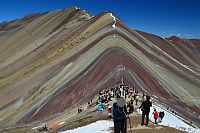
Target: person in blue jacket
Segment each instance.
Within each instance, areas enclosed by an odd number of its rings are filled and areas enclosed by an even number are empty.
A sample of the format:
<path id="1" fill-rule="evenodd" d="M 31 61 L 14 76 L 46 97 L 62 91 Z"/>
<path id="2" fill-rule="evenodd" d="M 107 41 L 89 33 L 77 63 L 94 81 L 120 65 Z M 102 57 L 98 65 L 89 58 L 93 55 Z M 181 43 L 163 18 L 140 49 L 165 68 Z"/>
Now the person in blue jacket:
<path id="1" fill-rule="evenodd" d="M 98 105 L 98 111 L 103 111 L 103 104 L 100 102 Z"/>

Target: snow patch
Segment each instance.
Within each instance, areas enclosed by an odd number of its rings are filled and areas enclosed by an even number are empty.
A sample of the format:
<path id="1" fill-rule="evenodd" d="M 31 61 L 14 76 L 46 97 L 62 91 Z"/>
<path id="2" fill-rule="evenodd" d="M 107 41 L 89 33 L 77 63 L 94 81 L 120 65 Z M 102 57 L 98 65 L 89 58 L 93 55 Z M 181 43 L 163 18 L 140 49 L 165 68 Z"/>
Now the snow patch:
<path id="1" fill-rule="evenodd" d="M 81 127 L 76 128 L 71 130 L 63 131 L 65 132 L 59 132 L 62 133 L 111 133 L 111 132 L 110 128 L 113 127 L 114 127 L 113 121 L 105 120 L 100 120 L 102 121 L 97 121 L 88 125 Z"/>
<path id="2" fill-rule="evenodd" d="M 114 14 L 110 13 L 110 15 L 113 19 L 114 20 L 114 24 L 112 26 L 114 29 L 116 26 L 116 17 L 112 15 Z"/>
<path id="3" fill-rule="evenodd" d="M 115 23 L 111 26 L 114 28 L 116 27 L 116 22 L 113 22 Z"/>
<path id="4" fill-rule="evenodd" d="M 43 127 L 46 127 L 44 126 L 48 124 L 47 123 L 43 123 L 38 126 L 32 128 L 32 130 L 39 129 Z"/>
<path id="5" fill-rule="evenodd" d="M 200 74 L 191 69 L 190 67 L 181 63 L 176 60 L 175 60 L 177 63 L 184 67 L 192 72 L 197 75 L 200 75 Z"/>
<path id="6" fill-rule="evenodd" d="M 154 64 L 158 67 L 162 67 L 160 65 L 156 64 Z"/>
<path id="7" fill-rule="evenodd" d="M 81 8 L 75 7 L 76 9 L 80 9 Z"/>
<path id="8" fill-rule="evenodd" d="M 116 21 L 116 17 L 112 15 L 114 14 L 110 13 L 110 16 L 114 19 L 112 20 Z"/>
<path id="9" fill-rule="evenodd" d="M 191 133 L 200 133 L 200 129 L 196 128 L 193 127 L 187 124 L 179 118 L 174 115 L 170 113 L 165 110 L 164 109 L 165 115 L 161 123 L 158 124 L 161 125 L 162 125 L 175 128 L 179 130 L 185 131 Z M 151 121 L 154 121 L 153 114 L 152 115 L 154 108 L 157 108 L 155 109 L 159 112 L 164 110 L 159 107 L 154 107 L 152 109 L 151 107 L 149 118 L 150 116 Z"/>
<path id="10" fill-rule="evenodd" d="M 63 124 L 67 122 L 61 122 L 57 125 L 62 125 Z"/>

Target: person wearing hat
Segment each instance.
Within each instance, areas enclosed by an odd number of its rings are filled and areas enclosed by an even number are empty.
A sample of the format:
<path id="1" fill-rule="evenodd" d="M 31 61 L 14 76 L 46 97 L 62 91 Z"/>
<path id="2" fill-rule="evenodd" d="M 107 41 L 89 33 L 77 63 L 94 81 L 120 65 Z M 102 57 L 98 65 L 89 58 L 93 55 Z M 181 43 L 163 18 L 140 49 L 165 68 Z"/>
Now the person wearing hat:
<path id="1" fill-rule="evenodd" d="M 138 108 L 141 108 L 142 112 L 142 119 L 141 126 L 144 125 L 144 119 L 146 115 L 146 121 L 145 125 L 148 125 L 149 123 L 149 117 L 150 107 L 152 107 L 152 102 L 150 100 L 150 96 L 146 96 L 146 100 L 142 102 L 141 106 Z"/>
<path id="2" fill-rule="evenodd" d="M 126 119 L 127 118 L 124 108 L 123 103 L 123 99 L 121 98 L 119 99 L 118 99 L 117 103 L 114 103 L 113 105 L 113 109 L 112 114 L 113 112 L 114 129 L 114 133 L 126 133 L 127 128 Z"/>

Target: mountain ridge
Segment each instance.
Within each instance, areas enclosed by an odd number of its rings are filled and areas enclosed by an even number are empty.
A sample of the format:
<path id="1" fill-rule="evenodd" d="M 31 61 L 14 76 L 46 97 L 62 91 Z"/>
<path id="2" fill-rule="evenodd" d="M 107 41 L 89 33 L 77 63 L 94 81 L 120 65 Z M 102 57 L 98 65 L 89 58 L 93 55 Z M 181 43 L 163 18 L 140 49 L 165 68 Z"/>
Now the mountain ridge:
<path id="1" fill-rule="evenodd" d="M 0 44 L 1 51 L 7 50 L 4 46 L 17 40 L 21 40 L 21 36 L 27 36 L 28 41 L 21 41 L 14 47 L 10 48 L 10 57 L 6 56 L 8 49 L 4 54 L 0 54 L 1 59 L 0 76 L 0 81 L 1 101 L 4 100 L 4 103 L 0 103 L 0 107 L 6 107 L 5 105 L 14 101 L 22 98 L 18 106 L 11 104 L 6 112 L 1 109 L 0 116 L 0 124 L 6 126 L 25 121 L 31 122 L 36 120 L 52 118 L 56 114 L 61 113 L 67 109 L 89 99 L 99 91 L 114 84 L 120 80 L 120 76 L 126 77 L 125 81 L 136 86 L 140 90 L 148 94 L 153 95 L 152 90 L 164 103 L 166 99 L 170 99 L 170 103 L 174 103 L 177 105 L 171 107 L 179 111 L 186 119 L 190 119 L 198 124 L 199 107 L 200 107 L 198 98 L 199 86 L 199 64 L 200 66 L 198 51 L 194 52 L 198 46 L 186 42 L 185 46 L 177 45 L 181 43 L 185 44 L 185 42 L 172 42 L 165 39 L 156 37 L 143 32 L 139 32 L 131 29 L 123 23 L 111 12 L 104 12 L 94 17 L 82 10 L 75 7 L 69 7 L 71 8 L 46 14 L 39 19 L 33 20 L 32 24 L 18 32 L 12 41 L 8 40 Z M 190 114 L 179 109 L 183 106 L 191 111 L 195 111 L 197 114 Z M 111 74 L 110 79 L 118 79 L 113 83 L 110 82 L 114 80 L 105 81 Z M 31 35 L 27 35 L 23 31 L 28 31 L 32 28 Z M 21 54 L 15 49 L 20 47 L 25 49 L 19 50 Z M 31 46 L 30 44 L 35 43 L 36 38 L 38 44 Z M 73 94 L 81 88 L 80 92 L 75 95 Z M 193 96 L 197 96 L 193 100 L 189 99 Z M 131 66 L 126 62 L 132 62 Z M 170 78 L 176 81 L 177 83 L 173 82 Z M 188 91 L 189 87 L 194 89 Z M 174 51 L 169 53 L 169 49 Z M 59 19 L 63 20 L 57 23 Z M 82 100 L 81 97 L 87 97 Z M 85 77 L 88 73 L 90 76 Z M 164 46 L 158 44 L 166 44 Z M 12 119 L 13 115 L 16 119 Z M 72 16 L 69 15 L 72 11 Z M 56 104 L 59 107 L 55 108 Z"/>

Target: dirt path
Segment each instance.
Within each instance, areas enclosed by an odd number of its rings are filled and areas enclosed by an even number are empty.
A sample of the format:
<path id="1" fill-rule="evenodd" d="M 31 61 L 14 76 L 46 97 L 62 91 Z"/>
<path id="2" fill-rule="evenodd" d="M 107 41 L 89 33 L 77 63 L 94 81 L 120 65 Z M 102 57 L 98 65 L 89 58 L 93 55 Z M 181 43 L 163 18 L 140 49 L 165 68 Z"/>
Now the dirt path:
<path id="1" fill-rule="evenodd" d="M 137 113 L 134 112 L 130 117 L 131 121 L 131 130 L 130 129 L 130 124 L 128 120 L 127 125 L 127 130 L 128 132 L 126 133 L 131 133 L 131 131 L 132 129 L 132 133 L 185 133 L 187 132 L 180 131 L 176 129 L 173 128 L 160 125 L 156 125 L 150 122 L 151 123 L 147 126 L 141 126 L 141 115 Z"/>

